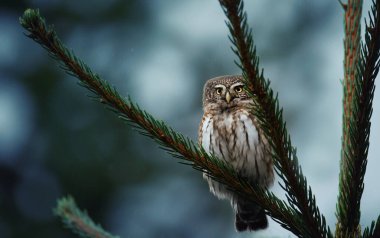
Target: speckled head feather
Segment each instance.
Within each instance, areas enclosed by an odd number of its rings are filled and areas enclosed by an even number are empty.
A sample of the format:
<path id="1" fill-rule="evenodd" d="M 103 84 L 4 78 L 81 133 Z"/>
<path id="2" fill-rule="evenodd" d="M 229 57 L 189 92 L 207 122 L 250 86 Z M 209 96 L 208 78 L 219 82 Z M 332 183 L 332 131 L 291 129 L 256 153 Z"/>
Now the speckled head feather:
<path id="1" fill-rule="evenodd" d="M 243 79 L 244 78 L 240 75 L 223 75 L 225 76 L 220 76 L 209 79 L 205 85 L 205 87 L 214 85 L 219 84 L 224 84 L 228 86 L 232 85 L 233 83 L 242 81 Z"/>
<path id="2" fill-rule="evenodd" d="M 243 88 L 244 87 L 243 78 L 241 75 L 226 75 L 213 78 L 208 80 L 205 85 L 203 91 L 203 105 L 204 111 L 219 113 L 221 111 L 227 110 L 231 110 L 237 106 L 240 105 L 248 106 L 251 102 L 251 100 Z M 227 103 L 226 99 L 227 93 L 232 101 Z"/>
<path id="3" fill-rule="evenodd" d="M 235 83 L 238 82 L 242 82 L 243 78 L 241 75 L 227 75 L 223 76 L 219 76 L 214 78 L 209 79 L 205 84 L 203 90 L 203 101 L 205 100 L 206 92 L 209 88 L 213 88 L 217 85 L 220 84 L 228 86 L 230 86 Z"/>

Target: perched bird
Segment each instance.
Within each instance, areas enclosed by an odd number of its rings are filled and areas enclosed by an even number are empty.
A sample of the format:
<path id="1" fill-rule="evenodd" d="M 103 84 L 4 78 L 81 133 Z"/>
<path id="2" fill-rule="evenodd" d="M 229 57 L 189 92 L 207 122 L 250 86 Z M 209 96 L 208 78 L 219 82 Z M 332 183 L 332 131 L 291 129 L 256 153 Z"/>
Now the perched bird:
<path id="1" fill-rule="evenodd" d="M 198 142 L 208 153 L 213 154 L 219 159 L 223 160 L 234 168 L 239 174 L 250 182 L 255 183 L 264 188 L 269 188 L 273 183 L 274 178 L 273 171 L 273 165 L 269 149 L 268 142 L 258 124 L 256 119 L 250 112 L 252 107 L 253 99 L 249 97 L 244 89 L 243 79 L 242 76 L 220 76 L 207 81 L 204 87 L 203 94 L 203 117 L 199 127 Z M 256 204 L 241 197 L 227 188 L 226 186 L 214 180 L 204 173 L 203 176 L 207 181 L 212 193 L 221 199 L 229 199 L 236 212 L 235 225 L 237 231 L 253 231 L 266 228 L 268 224 L 267 218 L 262 208 Z"/>

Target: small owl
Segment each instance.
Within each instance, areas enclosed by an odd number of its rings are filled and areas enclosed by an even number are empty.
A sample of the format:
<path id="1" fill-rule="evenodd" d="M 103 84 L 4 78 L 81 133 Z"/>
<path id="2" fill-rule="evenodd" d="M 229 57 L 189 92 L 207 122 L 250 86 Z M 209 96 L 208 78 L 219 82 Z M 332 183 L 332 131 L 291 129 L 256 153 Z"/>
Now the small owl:
<path id="1" fill-rule="evenodd" d="M 243 177 L 252 183 L 256 183 L 265 188 L 269 188 L 273 183 L 274 178 L 272 162 L 268 142 L 258 124 L 256 119 L 250 112 L 252 107 L 253 99 L 249 97 L 243 88 L 242 76 L 220 76 L 207 81 L 204 87 L 203 96 L 203 108 L 204 114 L 199 129 L 198 139 L 199 143 L 206 151 L 229 164 Z M 235 225 L 237 231 L 243 231 L 247 230 L 252 231 L 266 228 L 268 224 L 267 218 L 262 208 L 256 204 L 240 197 L 240 196 L 227 189 L 226 186 L 210 178 L 207 174 L 203 174 L 209 185 L 210 191 L 220 199 L 229 199 L 236 212 Z"/>

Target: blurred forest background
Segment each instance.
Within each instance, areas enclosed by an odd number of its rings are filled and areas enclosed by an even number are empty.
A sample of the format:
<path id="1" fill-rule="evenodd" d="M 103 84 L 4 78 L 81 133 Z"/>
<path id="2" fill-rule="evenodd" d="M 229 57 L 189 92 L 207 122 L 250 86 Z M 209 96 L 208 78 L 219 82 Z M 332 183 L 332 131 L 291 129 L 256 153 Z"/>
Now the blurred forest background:
<path id="1" fill-rule="evenodd" d="M 237 234 L 234 230 L 234 217 L 229 204 L 212 196 L 200 173 L 178 163 L 150 140 L 140 135 L 98 103 L 91 101 L 86 90 L 78 86 L 75 79 L 65 74 L 40 46 L 24 36 L 18 18 L 26 8 L 38 8 L 50 24 L 54 24 L 60 38 L 96 72 L 117 87 L 121 94 L 130 95 L 140 106 L 196 141 L 201 114 L 201 96 L 204 82 L 211 77 L 241 73 L 232 61 L 237 58 L 231 52 L 222 10 L 216 0 L 173 1 L 121 0 L 100 1 L 24 0 L 16 1 L 2 0 L 0 4 L 0 238 L 49 237 L 77 237 L 65 229 L 51 212 L 58 198 L 68 194 L 73 195 L 81 208 L 86 209 L 93 218 L 111 232 L 122 237 L 293 237 L 271 220 L 269 229 L 253 234 Z M 340 80 L 343 76 L 343 11 L 337 1 L 256 0 L 245 2 L 265 76 L 271 78 L 274 91 L 279 91 L 280 103 L 284 107 L 286 120 L 304 172 L 317 197 L 317 202 L 331 226 L 335 226 L 335 205 L 337 196 L 341 130 L 342 90 Z M 380 127 L 378 93 L 375 98 L 370 152 L 362 204 L 362 224 L 368 225 L 380 211 L 379 176 L 377 170 L 380 166 L 379 131 Z M 363 15 L 366 16 L 370 1 L 365 1 Z M 272 190 L 284 197 L 277 184 Z"/>

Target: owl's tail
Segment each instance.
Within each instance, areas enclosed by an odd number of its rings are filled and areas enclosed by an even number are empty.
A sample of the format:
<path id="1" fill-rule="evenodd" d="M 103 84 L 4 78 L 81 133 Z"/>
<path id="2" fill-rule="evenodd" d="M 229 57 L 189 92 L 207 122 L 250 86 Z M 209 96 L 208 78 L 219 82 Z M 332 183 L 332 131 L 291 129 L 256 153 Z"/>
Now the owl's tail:
<path id="1" fill-rule="evenodd" d="M 268 221 L 264 211 L 261 207 L 254 203 L 246 201 L 242 199 L 238 199 L 240 200 L 237 200 L 236 208 L 236 216 L 235 225 L 236 229 L 238 232 L 242 232 L 247 230 L 250 231 L 254 231 L 267 228 L 268 224 Z"/>

